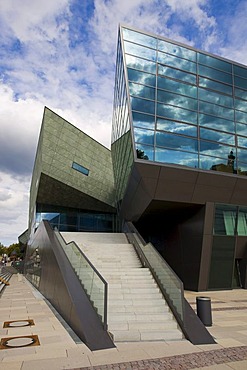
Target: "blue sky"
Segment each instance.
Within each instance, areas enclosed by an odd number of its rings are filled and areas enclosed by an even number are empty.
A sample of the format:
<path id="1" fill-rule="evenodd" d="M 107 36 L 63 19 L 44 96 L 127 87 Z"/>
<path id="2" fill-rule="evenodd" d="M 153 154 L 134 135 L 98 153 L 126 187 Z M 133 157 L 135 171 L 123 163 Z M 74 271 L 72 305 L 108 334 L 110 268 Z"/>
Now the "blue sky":
<path id="1" fill-rule="evenodd" d="M 22 0 L 20 5 L 19 0 L 0 0 L 0 191 L 0 242 L 6 245 L 16 242 L 19 235 L 27 228 L 29 191 L 32 170 L 44 106 L 48 107 L 106 146 L 110 147 L 112 106 L 114 83 L 115 60 L 118 24 L 122 23 L 167 37 L 245 64 L 247 59 L 247 0 L 94 0 Z"/>

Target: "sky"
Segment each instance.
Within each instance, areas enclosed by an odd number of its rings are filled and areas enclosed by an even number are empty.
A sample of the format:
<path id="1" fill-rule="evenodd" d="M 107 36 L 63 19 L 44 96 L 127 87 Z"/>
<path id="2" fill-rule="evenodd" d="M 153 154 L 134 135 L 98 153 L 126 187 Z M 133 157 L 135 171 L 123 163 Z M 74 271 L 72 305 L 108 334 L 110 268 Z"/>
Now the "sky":
<path id="1" fill-rule="evenodd" d="M 0 243 L 6 246 L 18 242 L 18 236 L 27 229 L 28 221 L 29 193 L 31 177 L 44 107 L 46 106 L 110 149 L 111 126 L 117 37 L 119 23 L 160 35 L 227 58 L 243 64 L 247 64 L 247 0 L 86 0 L 20 0 L 7 0 L 0 0 L 0 182 Z"/>

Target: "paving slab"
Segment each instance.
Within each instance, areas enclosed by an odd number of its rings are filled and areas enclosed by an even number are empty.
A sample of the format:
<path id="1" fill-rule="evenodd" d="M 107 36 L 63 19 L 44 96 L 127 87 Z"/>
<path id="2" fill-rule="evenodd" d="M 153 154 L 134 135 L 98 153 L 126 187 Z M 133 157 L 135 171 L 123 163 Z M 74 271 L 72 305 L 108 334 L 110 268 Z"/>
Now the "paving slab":
<path id="1" fill-rule="evenodd" d="M 17 336 L 33 334 L 38 335 L 40 342 L 39 346 L 0 350 L 0 368 L 6 370 L 17 370 L 96 369 L 123 369 L 127 370 L 150 369 L 218 369 L 247 369 L 247 291 L 243 290 L 208 292 L 184 292 L 192 307 L 196 310 L 196 296 L 207 296 L 211 298 L 213 323 L 208 329 L 218 343 L 214 345 L 201 345 L 195 346 L 186 340 L 175 341 L 137 342 L 128 342 L 118 343 L 115 349 L 91 352 L 81 341 L 74 341 L 70 330 L 64 326 L 59 316 L 39 292 L 23 277 L 21 279 L 14 275 L 10 281 L 10 285 L 6 287 L 0 299 L 0 337 Z M 3 328 L 3 322 L 13 320 L 26 320 L 34 319 L 34 326 Z"/>

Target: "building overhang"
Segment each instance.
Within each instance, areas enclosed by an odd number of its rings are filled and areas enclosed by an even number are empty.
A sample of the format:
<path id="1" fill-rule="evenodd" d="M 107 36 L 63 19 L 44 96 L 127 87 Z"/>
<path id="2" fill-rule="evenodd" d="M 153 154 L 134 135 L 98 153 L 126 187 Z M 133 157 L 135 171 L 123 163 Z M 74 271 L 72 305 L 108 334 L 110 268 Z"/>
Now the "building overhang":
<path id="1" fill-rule="evenodd" d="M 219 203 L 247 205 L 247 194 L 246 190 L 247 184 L 247 177 L 214 171 L 205 171 L 197 169 L 180 166 L 157 163 L 139 160 L 134 163 L 129 179 L 129 181 L 121 207 L 121 216 L 125 219 L 133 221 L 137 221 L 153 200 L 169 203 L 173 202 L 189 204 L 202 205 L 208 202 L 215 202 Z"/>

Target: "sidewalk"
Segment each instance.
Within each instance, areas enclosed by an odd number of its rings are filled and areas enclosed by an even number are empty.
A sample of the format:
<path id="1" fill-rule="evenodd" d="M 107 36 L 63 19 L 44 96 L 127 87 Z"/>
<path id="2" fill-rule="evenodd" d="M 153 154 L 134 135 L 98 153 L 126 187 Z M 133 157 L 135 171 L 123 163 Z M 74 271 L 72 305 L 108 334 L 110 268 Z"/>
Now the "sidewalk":
<path id="1" fill-rule="evenodd" d="M 211 297 L 212 303 L 213 326 L 208 329 L 218 343 L 214 345 L 201 345 L 195 346 L 186 340 L 175 342 L 162 342 L 120 343 L 113 349 L 91 352 L 62 321 L 58 314 L 54 312 L 40 293 L 22 276 L 14 275 L 10 281 L 10 285 L 6 287 L 0 299 L 0 339 L 17 336 L 38 335 L 39 344 L 20 348 L 0 349 L 0 368 L 6 370 L 38 370 L 79 369 L 83 368 L 92 369 L 160 369 L 241 369 L 247 369 L 247 290 L 222 291 L 214 292 L 186 292 L 186 297 L 193 307 L 195 307 L 196 296 L 202 295 Z M 29 319 L 35 321 L 33 326 L 3 328 L 3 323 L 8 321 L 17 320 L 24 321 Z"/>

